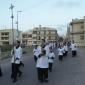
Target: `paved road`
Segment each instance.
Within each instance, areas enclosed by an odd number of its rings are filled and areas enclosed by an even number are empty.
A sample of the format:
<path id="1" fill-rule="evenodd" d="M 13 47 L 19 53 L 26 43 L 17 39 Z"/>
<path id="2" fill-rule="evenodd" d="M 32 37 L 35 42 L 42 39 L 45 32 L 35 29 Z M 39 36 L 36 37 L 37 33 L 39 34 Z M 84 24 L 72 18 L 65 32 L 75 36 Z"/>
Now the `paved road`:
<path id="1" fill-rule="evenodd" d="M 51 73 L 49 73 L 49 82 L 47 83 L 42 83 L 42 84 L 43 85 L 85 85 L 85 48 L 80 48 L 78 49 L 78 53 L 77 57 L 73 58 L 72 59 L 70 51 L 69 54 L 67 58 L 64 58 L 63 62 L 60 62 L 58 61 L 57 52 L 54 53 L 56 53 L 56 57 L 53 68 L 53 72 Z M 2 64 L 3 77 L 1 78 L 0 79 L 0 85 L 41 85 L 41 82 L 40 84 L 37 79 L 37 74 L 34 61 L 32 56 L 33 56 L 31 52 L 29 54 L 24 56 L 24 60 L 25 66 L 22 70 L 23 70 L 23 76 L 19 79 L 17 83 L 13 84 L 10 78 L 10 73 L 11 75 L 10 71 L 11 71 L 10 67 L 11 69 L 10 59 L 6 60 L 3 61 Z"/>

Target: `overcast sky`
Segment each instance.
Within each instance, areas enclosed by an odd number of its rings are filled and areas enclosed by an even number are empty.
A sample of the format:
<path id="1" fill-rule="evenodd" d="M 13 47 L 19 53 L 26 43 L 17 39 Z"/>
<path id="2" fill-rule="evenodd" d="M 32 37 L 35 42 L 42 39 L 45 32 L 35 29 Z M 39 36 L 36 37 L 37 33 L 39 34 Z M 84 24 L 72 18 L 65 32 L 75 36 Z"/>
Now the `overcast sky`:
<path id="1" fill-rule="evenodd" d="M 11 2 L 13 3 L 15 7 L 14 10 L 14 25 L 15 29 L 16 27 L 15 21 L 16 22 L 17 11 L 22 11 L 22 13 L 19 13 L 19 29 L 23 30 L 24 31 L 29 29 L 33 29 L 31 28 L 38 26 L 40 23 L 43 26 L 52 27 L 56 28 L 60 34 L 65 35 L 66 31 L 66 25 L 74 18 L 83 18 L 83 17 L 85 14 L 85 0 L 1 0 L 0 3 L 0 29 L 7 27 L 7 28 L 11 28 L 11 10 L 9 9 Z"/>

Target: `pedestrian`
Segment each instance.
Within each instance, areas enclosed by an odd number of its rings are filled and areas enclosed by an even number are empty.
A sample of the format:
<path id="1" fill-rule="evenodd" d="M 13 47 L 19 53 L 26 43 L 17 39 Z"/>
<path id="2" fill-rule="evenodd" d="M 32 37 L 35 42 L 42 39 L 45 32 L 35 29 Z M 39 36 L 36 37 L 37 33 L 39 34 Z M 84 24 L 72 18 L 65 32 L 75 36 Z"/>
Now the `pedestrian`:
<path id="1" fill-rule="evenodd" d="M 36 65 L 38 76 L 38 80 L 41 82 L 48 82 L 48 56 L 46 54 L 45 48 L 43 46 L 41 49 L 41 53 L 38 57 Z M 42 46 L 42 45 L 41 44 L 41 46 Z"/>
<path id="2" fill-rule="evenodd" d="M 46 43 L 45 47 L 44 48 L 46 52 L 47 57 L 48 56 L 50 51 L 50 49 L 48 49 L 53 47 L 49 47 L 49 43 Z"/>
<path id="3" fill-rule="evenodd" d="M 48 57 L 49 67 L 49 71 L 52 72 L 53 62 L 53 61 L 55 57 L 55 55 L 51 47 L 50 49 L 49 56 Z"/>
<path id="4" fill-rule="evenodd" d="M 17 40 L 13 49 L 11 53 L 12 55 L 12 61 L 11 59 L 12 67 L 12 71 L 11 78 L 13 79 L 13 83 L 15 83 L 17 80 L 17 75 L 19 78 L 22 74 L 22 73 L 19 68 L 21 60 L 22 54 L 22 49 L 20 45 L 20 41 Z"/>
<path id="5" fill-rule="evenodd" d="M 40 46 L 39 48 L 36 44 L 33 50 L 34 56 L 34 61 L 36 62 L 38 57 L 40 53 Z"/>
<path id="6" fill-rule="evenodd" d="M 62 45 L 59 44 L 58 53 L 59 61 L 62 61 L 63 59 L 63 52 Z"/>
<path id="7" fill-rule="evenodd" d="M 61 44 L 61 45 L 63 52 L 63 57 L 65 57 L 65 49 L 64 44 Z"/>
<path id="8" fill-rule="evenodd" d="M 68 52 L 68 47 L 66 43 L 64 44 L 65 56 L 67 56 Z"/>
<path id="9" fill-rule="evenodd" d="M 71 47 L 72 53 L 72 57 L 75 57 L 77 53 L 77 44 L 73 41 L 72 40 Z"/>

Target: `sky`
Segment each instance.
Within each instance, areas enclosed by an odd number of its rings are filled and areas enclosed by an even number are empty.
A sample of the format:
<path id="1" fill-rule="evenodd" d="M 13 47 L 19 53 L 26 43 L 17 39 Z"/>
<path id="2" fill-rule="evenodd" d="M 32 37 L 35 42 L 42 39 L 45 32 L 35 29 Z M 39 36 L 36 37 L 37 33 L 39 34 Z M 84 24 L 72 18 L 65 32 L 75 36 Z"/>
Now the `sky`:
<path id="1" fill-rule="evenodd" d="M 23 12 L 19 13 L 19 29 L 23 31 L 30 30 L 28 29 L 33 29 L 35 27 L 41 25 L 45 27 L 45 26 L 48 27 L 56 28 L 57 29 L 59 34 L 61 35 L 65 35 L 66 33 L 67 28 L 67 24 L 73 19 L 78 18 L 83 18 L 85 15 L 85 0 L 1 0 L 0 3 L 0 29 L 7 28 L 11 28 L 11 10 L 9 8 L 11 4 L 11 1 L 15 7 L 14 8 L 14 28 L 16 28 L 17 12 L 17 11 L 21 11 Z"/>

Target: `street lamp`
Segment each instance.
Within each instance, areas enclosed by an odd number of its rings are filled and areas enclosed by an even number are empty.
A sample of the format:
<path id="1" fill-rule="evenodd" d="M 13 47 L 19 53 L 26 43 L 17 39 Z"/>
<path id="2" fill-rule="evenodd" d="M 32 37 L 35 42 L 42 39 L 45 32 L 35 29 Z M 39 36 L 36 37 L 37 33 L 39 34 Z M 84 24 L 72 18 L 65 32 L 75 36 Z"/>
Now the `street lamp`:
<path id="1" fill-rule="evenodd" d="M 17 34 L 18 32 L 17 38 L 19 38 L 19 25 L 18 14 L 23 11 L 17 11 L 17 23 L 16 21 L 17 27 Z"/>
<path id="2" fill-rule="evenodd" d="M 10 8 L 12 13 L 11 17 L 12 21 L 12 32 L 13 44 L 14 46 L 14 31 L 13 20 L 14 19 L 13 10 L 14 7 L 12 3 L 11 2 L 11 7 Z"/>

